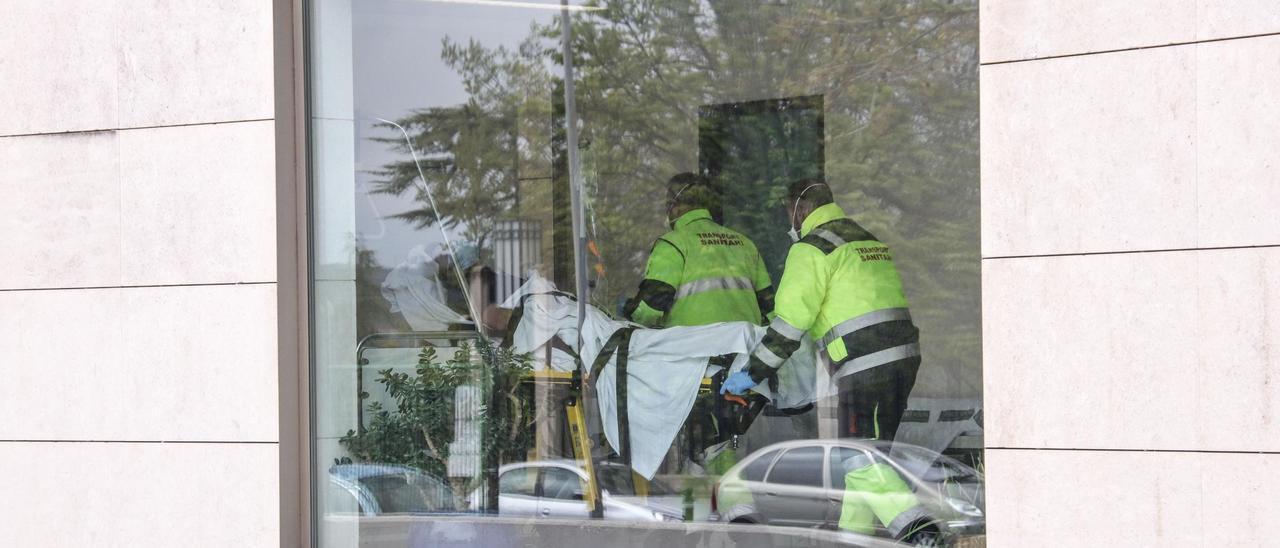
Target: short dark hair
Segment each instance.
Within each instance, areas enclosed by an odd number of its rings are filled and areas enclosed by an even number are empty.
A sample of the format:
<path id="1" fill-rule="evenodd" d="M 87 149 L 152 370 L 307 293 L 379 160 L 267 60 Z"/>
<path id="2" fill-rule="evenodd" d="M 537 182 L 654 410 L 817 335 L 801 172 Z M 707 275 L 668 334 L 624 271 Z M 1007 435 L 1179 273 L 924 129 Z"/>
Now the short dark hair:
<path id="1" fill-rule="evenodd" d="M 701 175 L 689 172 L 682 172 L 671 177 L 668 182 L 668 199 L 675 199 L 675 204 L 689 206 L 693 208 L 701 208 L 714 209 L 718 207 L 720 199 L 720 190 L 709 179 Z"/>
<path id="2" fill-rule="evenodd" d="M 834 202 L 832 190 L 823 179 L 815 177 L 796 179 L 788 185 L 788 205 L 798 200 L 802 203 L 814 208 Z"/>

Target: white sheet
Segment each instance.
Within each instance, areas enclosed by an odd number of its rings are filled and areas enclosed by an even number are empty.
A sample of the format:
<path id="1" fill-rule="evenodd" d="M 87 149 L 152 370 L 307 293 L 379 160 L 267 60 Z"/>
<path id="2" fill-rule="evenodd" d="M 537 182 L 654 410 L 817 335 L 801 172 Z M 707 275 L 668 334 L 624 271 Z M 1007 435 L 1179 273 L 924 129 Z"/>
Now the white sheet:
<path id="1" fill-rule="evenodd" d="M 647 478 L 652 478 L 691 410 L 703 377 L 714 373 L 718 367 L 707 368 L 708 357 L 738 353 L 735 370 L 745 365 L 747 356 L 763 336 L 766 329 L 747 322 L 726 322 L 702 326 L 659 329 L 637 328 L 632 336 L 628 354 L 628 408 L 633 470 Z M 541 356 L 553 337 L 558 336 L 571 347 L 577 344 L 577 303 L 567 297 L 544 294 L 555 288 L 544 279 L 534 276 L 503 305 L 515 307 L 522 295 L 529 294 L 521 320 L 512 338 L 513 351 Z M 757 387 L 757 391 L 776 401 L 783 408 L 799 407 L 814 401 L 816 367 L 811 340 L 780 369 L 778 395 L 771 394 L 767 386 Z M 598 404 L 607 440 L 616 452 L 620 450 L 617 416 L 615 354 L 594 380 Z M 618 329 L 636 324 L 614 320 L 588 304 L 581 355 L 585 367 L 589 368 L 610 336 Z M 571 372 L 576 364 L 570 356 L 554 350 L 551 368 Z"/>
<path id="2" fill-rule="evenodd" d="M 414 331 L 445 331 L 452 324 L 471 324 L 469 320 L 449 307 L 445 301 L 444 290 L 439 279 L 438 265 L 422 246 L 416 246 L 409 252 L 407 258 L 388 273 L 381 286 L 381 294 L 390 304 L 390 312 L 400 312 Z"/>
<path id="3" fill-rule="evenodd" d="M 637 473 L 649 479 L 653 477 L 692 408 L 702 379 L 707 373 L 707 359 L 724 354 L 750 352 L 763 333 L 747 322 L 727 322 L 695 327 L 674 327 L 663 329 L 638 329 L 633 334 L 627 364 L 627 405 L 630 430 L 632 467 Z M 596 380 L 596 394 L 607 440 L 616 451 L 620 448 L 617 415 L 616 386 L 616 359 L 611 359 Z"/>

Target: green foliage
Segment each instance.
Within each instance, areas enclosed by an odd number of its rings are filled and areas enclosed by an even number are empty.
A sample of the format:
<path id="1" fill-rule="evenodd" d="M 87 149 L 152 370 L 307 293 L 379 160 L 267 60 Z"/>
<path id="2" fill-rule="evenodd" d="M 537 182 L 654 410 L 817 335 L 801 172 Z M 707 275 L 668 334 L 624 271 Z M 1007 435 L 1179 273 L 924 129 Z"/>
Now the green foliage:
<path id="1" fill-rule="evenodd" d="M 482 339 L 473 347 L 465 345 L 459 348 L 451 359 L 441 361 L 434 347 L 424 347 L 412 374 L 388 369 L 379 371 L 377 382 L 384 386 L 394 402 L 394 408 L 386 409 L 378 402 L 369 402 L 365 408 L 370 421 L 358 431 L 350 431 L 339 441 L 354 461 L 412 466 L 442 479 L 446 477 L 451 443 L 459 441 L 456 416 L 459 387 L 477 387 L 479 397 L 479 444 L 481 465 L 491 470 L 501 462 L 522 460 L 532 441 L 532 401 L 520 381 L 532 368 L 528 355 L 518 355 Z M 475 488 L 483 476 L 471 478 L 449 478 L 456 494 L 460 496 Z M 369 393 L 361 393 L 361 400 L 368 399 Z"/>

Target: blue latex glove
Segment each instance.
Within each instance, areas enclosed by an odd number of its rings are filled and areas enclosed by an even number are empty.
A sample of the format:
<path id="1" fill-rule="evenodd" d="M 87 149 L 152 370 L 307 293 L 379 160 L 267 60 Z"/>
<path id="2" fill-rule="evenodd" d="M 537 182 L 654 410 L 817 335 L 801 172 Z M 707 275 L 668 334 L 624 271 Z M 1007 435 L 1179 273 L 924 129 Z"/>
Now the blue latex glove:
<path id="1" fill-rule="evenodd" d="M 758 383 L 752 380 L 749 373 L 744 370 L 730 374 L 723 383 L 720 391 L 721 395 L 727 392 L 737 395 L 741 395 L 758 384 Z"/>

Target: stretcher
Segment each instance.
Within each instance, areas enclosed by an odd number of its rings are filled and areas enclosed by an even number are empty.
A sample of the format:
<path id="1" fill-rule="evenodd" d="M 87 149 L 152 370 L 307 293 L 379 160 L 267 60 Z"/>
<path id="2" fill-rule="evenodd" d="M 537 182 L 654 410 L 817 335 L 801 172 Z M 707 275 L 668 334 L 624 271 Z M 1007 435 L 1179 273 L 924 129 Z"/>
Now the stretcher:
<path id="1" fill-rule="evenodd" d="M 567 396 L 561 400 L 569 430 L 574 459 L 581 464 L 588 477 L 588 485 L 584 498 L 592 517 L 600 517 L 603 512 L 601 487 L 597 477 L 598 460 L 592 452 L 593 443 L 590 436 L 582 397 L 584 385 L 580 371 L 564 372 L 547 369 L 530 371 L 525 377 L 525 382 L 537 384 L 566 386 L 568 390 Z M 766 400 L 758 396 L 741 396 L 726 394 L 720 401 L 725 403 L 717 407 L 716 412 L 722 423 L 727 425 L 725 436 L 735 449 L 738 437 L 744 434 L 751 423 L 764 407 Z M 699 389 L 699 394 L 716 394 L 719 390 L 722 374 L 715 377 L 704 377 Z M 648 480 L 632 470 L 632 478 L 636 496 L 648 496 Z M 625 415 L 618 417 L 620 428 L 624 431 L 623 439 L 630 438 L 625 434 L 627 427 Z M 625 443 L 621 458 L 629 465 L 629 455 Z"/>

